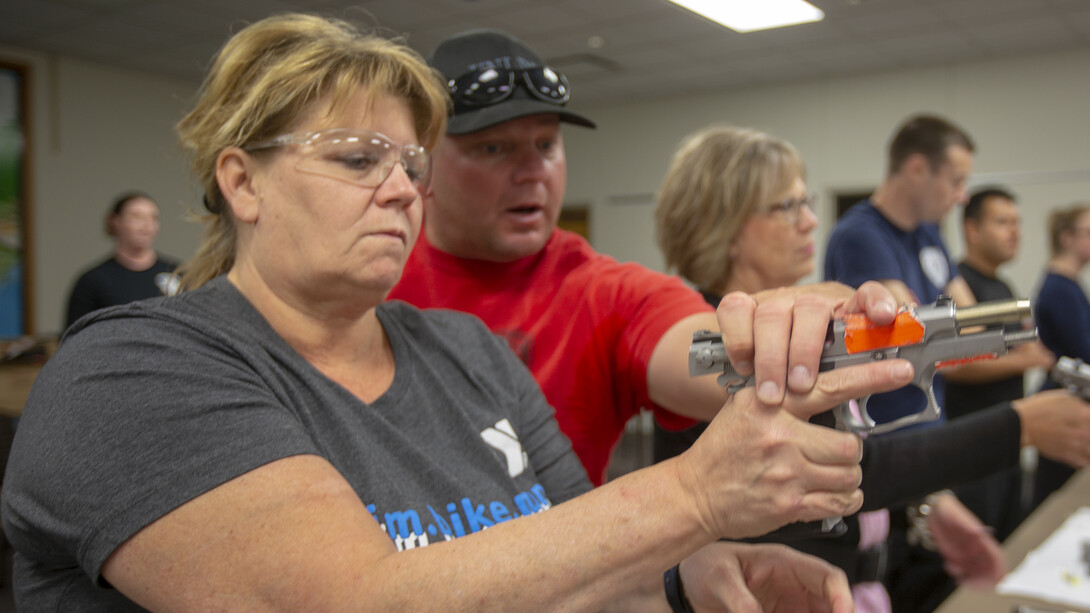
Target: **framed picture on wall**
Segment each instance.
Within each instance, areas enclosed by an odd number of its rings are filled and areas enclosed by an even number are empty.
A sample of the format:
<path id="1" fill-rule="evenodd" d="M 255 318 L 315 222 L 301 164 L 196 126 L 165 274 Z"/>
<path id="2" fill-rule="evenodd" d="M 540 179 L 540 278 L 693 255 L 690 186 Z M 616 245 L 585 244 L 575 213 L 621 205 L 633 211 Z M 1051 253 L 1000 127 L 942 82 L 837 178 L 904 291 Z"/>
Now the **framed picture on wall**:
<path id="1" fill-rule="evenodd" d="M 566 205 L 562 207 L 557 224 L 559 228 L 576 233 L 584 238 L 589 240 L 589 218 L 588 207 L 585 205 Z"/>
<path id="2" fill-rule="evenodd" d="M 30 237 L 31 211 L 28 198 L 29 130 L 27 118 L 28 67 L 0 60 L 0 338 L 10 338 L 34 333 L 31 284 Z"/>
<path id="3" fill-rule="evenodd" d="M 835 192 L 834 196 L 835 204 L 835 220 L 839 220 L 850 208 L 871 195 L 874 191 L 873 187 L 872 189 L 858 189 L 839 191 Z"/>

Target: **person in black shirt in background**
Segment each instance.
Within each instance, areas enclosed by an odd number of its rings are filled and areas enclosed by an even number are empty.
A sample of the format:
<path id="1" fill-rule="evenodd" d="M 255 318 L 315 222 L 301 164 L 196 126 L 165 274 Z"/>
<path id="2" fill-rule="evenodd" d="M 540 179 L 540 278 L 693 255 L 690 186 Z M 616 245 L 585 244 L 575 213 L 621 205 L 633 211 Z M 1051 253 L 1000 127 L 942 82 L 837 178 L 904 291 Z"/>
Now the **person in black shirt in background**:
<path id="1" fill-rule="evenodd" d="M 973 193 L 961 217 L 961 228 L 965 235 L 966 253 L 958 268 L 978 302 L 1015 298 L 1015 292 L 997 274 L 997 268 L 1015 258 L 1021 236 L 1021 216 L 1013 194 L 1001 188 L 985 188 Z M 1051 369 L 1057 358 L 1038 341 L 1018 347 L 1012 352 L 1022 359 L 1007 362 L 1007 371 L 995 373 L 994 378 L 977 384 L 947 382 L 946 402 L 948 419 L 956 419 L 1007 400 L 1025 396 L 1025 372 L 1033 368 Z M 1026 516 L 1027 510 L 1021 506 L 1021 469 L 1014 468 L 985 479 L 968 484 L 957 490 L 962 502 L 994 529 L 996 538 L 1005 540 Z"/>
<path id="2" fill-rule="evenodd" d="M 967 252 L 958 267 L 978 302 L 982 302 L 1014 298 L 1015 294 L 1007 283 L 997 275 L 997 269 L 1017 256 L 1021 235 L 1021 219 L 1014 196 L 1007 190 L 996 187 L 987 187 L 973 193 L 963 211 L 963 230 Z M 1005 372 L 997 372 L 989 380 L 970 385 L 963 384 L 955 385 L 947 395 L 947 415 L 952 419 L 966 415 L 997 403 L 1022 397 L 1024 393 L 1024 371 L 1034 368 L 1050 368 L 1055 362 L 1055 357 L 1040 341 L 1022 345 L 1011 352 L 1020 359 L 1007 361 Z M 999 531 L 1000 524 L 990 524 Z"/>
<path id="3" fill-rule="evenodd" d="M 963 211 L 963 232 L 967 252 L 957 267 L 979 303 L 1012 298 L 1017 295 L 997 273 L 998 268 L 1017 256 L 1021 235 L 1021 219 L 1014 195 L 1004 188 L 986 187 L 973 192 Z M 1033 368 L 1051 368 L 1056 357 L 1039 341 L 1021 346 L 1011 352 L 1019 359 L 1005 361 L 1006 370 L 995 372 L 992 378 L 975 383 L 947 381 L 947 410 L 948 419 L 958 419 L 1003 402 L 1021 398 L 1025 395 L 1024 372 Z M 953 489 L 963 503 L 994 530 L 997 539 L 1004 541 L 1025 518 L 1029 511 L 1021 502 L 1021 468 L 1016 466 Z M 953 588 L 953 581 L 946 576 L 947 583 Z"/>
<path id="4" fill-rule="evenodd" d="M 154 243 L 160 228 L 158 205 L 144 192 L 133 191 L 122 194 L 114 201 L 106 220 L 106 233 L 115 239 L 114 253 L 107 260 L 82 273 L 75 284 L 69 298 L 65 329 L 85 314 L 99 309 L 154 297 L 176 293 L 179 284 L 174 272 L 178 265 L 176 261 L 160 256 L 154 249 Z"/>

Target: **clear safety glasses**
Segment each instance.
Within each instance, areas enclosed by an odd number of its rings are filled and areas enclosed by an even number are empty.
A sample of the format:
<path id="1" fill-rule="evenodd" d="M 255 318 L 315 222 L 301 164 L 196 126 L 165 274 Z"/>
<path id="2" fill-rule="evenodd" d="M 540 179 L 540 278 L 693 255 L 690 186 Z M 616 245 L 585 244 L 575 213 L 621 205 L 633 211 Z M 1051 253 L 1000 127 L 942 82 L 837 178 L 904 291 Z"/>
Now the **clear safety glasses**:
<path id="1" fill-rule="evenodd" d="M 539 100 L 558 105 L 566 104 L 570 98 L 570 90 L 566 78 L 560 73 L 547 66 L 538 68 L 524 69 L 513 69 L 491 68 L 468 73 L 448 82 L 450 93 L 454 101 L 471 107 L 482 107 L 492 105 L 509 98 L 514 92 L 520 76 L 522 84 L 529 93 Z"/>
<path id="2" fill-rule="evenodd" d="M 243 147 L 248 152 L 292 145 L 299 145 L 299 161 L 295 167 L 301 171 L 340 180 L 370 188 L 377 188 L 386 180 L 398 162 L 402 165 L 408 177 L 421 193 L 426 191 L 430 182 L 431 166 L 430 155 L 423 147 L 413 144 L 400 145 L 381 133 L 367 130 L 330 129 L 298 135 L 287 134 Z"/>

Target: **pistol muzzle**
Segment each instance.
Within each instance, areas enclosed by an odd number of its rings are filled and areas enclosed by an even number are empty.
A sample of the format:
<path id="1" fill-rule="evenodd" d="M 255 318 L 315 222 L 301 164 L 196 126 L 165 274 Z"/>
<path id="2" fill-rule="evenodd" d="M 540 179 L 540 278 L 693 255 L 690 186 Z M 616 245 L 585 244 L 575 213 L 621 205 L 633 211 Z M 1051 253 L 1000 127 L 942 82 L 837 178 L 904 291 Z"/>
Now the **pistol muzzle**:
<path id="1" fill-rule="evenodd" d="M 962 308 L 958 308 L 955 312 L 955 319 L 958 330 L 978 326 L 992 327 L 1009 324 L 1019 323 L 1032 318 L 1032 309 L 1029 299 L 1011 299 L 1009 300 L 993 301 Z"/>

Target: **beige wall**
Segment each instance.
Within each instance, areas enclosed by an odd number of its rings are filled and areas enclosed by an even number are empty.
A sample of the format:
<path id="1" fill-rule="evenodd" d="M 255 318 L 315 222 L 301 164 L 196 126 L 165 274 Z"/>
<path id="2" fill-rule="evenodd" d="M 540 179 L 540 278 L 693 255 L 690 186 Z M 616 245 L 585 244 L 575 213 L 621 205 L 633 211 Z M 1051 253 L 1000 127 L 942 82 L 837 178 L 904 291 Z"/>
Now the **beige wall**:
<path id="1" fill-rule="evenodd" d="M 883 177 L 886 144 L 893 129 L 905 116 L 922 110 L 950 117 L 971 132 L 978 146 L 973 184 L 997 180 L 1009 185 L 1020 197 L 1024 219 L 1024 244 L 1019 259 L 1000 270 L 1023 295 L 1033 291 L 1047 255 L 1045 221 L 1048 209 L 1080 199 L 1090 200 L 1090 102 L 1090 50 L 982 63 L 971 63 L 814 82 L 726 94 L 692 96 L 631 103 L 579 107 L 600 124 L 595 132 L 572 127 L 565 131 L 570 176 L 567 203 L 590 205 L 591 239 L 599 249 L 658 268 L 663 262 L 654 245 L 651 202 L 674 148 L 685 135 L 710 123 L 723 122 L 760 128 L 793 142 L 808 164 L 810 188 L 820 195 L 818 237 L 826 237 L 833 222 L 831 193 L 873 188 Z M 944 228 L 954 258 L 961 255 L 960 213 L 953 213 Z M 824 253 L 824 240 L 819 240 L 818 273 Z"/>
<path id="2" fill-rule="evenodd" d="M 162 231 L 156 247 L 162 252 L 183 259 L 190 256 L 200 235 L 198 226 L 185 221 L 187 208 L 200 204 L 172 130 L 191 99 L 198 85 L 0 46 L 0 58 L 30 66 L 31 102 L 32 173 L 35 315 L 38 332 L 56 332 L 62 326 L 67 295 L 78 271 L 108 256 L 113 244 L 103 231 L 104 217 L 116 194 L 139 188 L 156 198 L 162 210 Z"/>
<path id="3" fill-rule="evenodd" d="M 917 111 L 941 112 L 967 127 L 979 144 L 975 180 L 998 177 L 1011 185 L 1022 198 L 1026 240 L 1021 258 L 1004 271 L 1023 294 L 1032 291 L 1047 252 L 1043 223 L 1049 207 L 1090 196 L 1090 154 L 1083 143 L 1090 142 L 1090 50 L 1000 61 L 947 66 L 767 88 L 728 94 L 689 96 L 633 103 L 579 107 L 600 122 L 596 132 L 573 128 L 566 130 L 570 175 L 567 203 L 590 205 L 592 242 L 605 252 L 661 268 L 650 219 L 650 204 L 673 149 L 684 135 L 711 122 L 728 122 L 760 128 L 792 141 L 801 150 L 809 166 L 811 188 L 824 198 L 819 210 L 821 236 L 830 228 L 829 194 L 835 190 L 869 188 L 881 180 L 886 139 L 900 118 Z M 189 104 L 198 85 L 0 46 L 0 58 L 29 64 L 33 72 L 33 188 L 35 213 L 36 313 L 39 332 L 59 329 L 68 289 L 78 271 L 107 254 L 111 244 L 101 230 L 103 215 L 114 195 L 129 188 L 142 188 L 156 197 L 164 211 L 159 250 L 183 259 L 191 255 L 200 236 L 198 227 L 184 220 L 187 209 L 198 205 L 197 190 L 190 182 L 183 155 L 177 150 L 172 128 Z M 961 253 L 960 238 L 952 225 L 947 232 L 955 256 Z"/>

